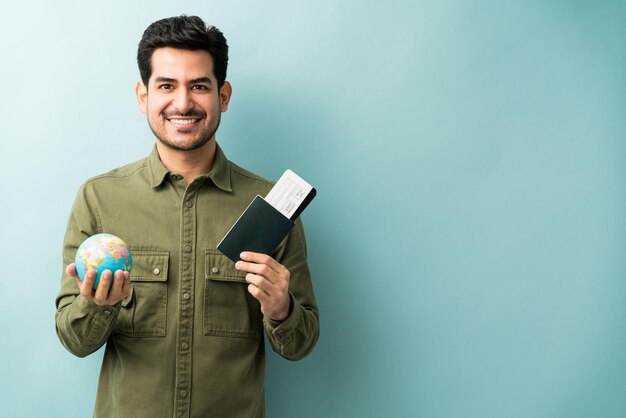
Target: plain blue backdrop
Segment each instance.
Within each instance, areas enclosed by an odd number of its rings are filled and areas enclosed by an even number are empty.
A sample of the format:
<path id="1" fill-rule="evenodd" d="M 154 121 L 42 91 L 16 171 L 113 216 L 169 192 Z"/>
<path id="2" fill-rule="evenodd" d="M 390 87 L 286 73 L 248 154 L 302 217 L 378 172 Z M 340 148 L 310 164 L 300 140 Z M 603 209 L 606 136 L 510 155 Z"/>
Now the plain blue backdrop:
<path id="1" fill-rule="evenodd" d="M 229 76 L 235 91 L 217 138 L 232 161 L 273 180 L 290 167 L 317 187 L 319 194 L 303 216 L 321 316 L 321 339 L 313 354 L 294 364 L 268 352 L 267 395 L 269 417 L 318 417 L 553 418 L 624 417 L 626 413 L 626 221 L 625 169 L 626 145 L 626 3 L 619 1 L 307 1 L 120 1 L 96 2 L 30 0 L 2 6 L 1 59 L 0 270 L 0 408 L 2 417 L 90 417 L 102 353 L 78 360 L 62 348 L 54 332 L 54 301 L 62 268 L 61 247 L 68 213 L 78 187 L 87 178 L 148 155 L 154 140 L 134 98 L 136 46 L 145 27 L 154 20 L 183 13 L 196 14 L 225 31 L 231 50 Z"/>

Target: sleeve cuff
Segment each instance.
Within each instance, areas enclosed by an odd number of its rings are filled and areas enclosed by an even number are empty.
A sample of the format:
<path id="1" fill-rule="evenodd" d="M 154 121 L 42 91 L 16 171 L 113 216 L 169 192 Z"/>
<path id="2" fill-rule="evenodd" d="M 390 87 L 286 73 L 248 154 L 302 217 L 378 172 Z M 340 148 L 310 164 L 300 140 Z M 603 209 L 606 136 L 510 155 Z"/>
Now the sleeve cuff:
<path id="1" fill-rule="evenodd" d="M 282 321 L 277 321 L 267 317 L 263 318 L 268 332 L 270 332 L 278 338 L 282 340 L 286 339 L 290 335 L 300 322 L 302 314 L 302 308 L 290 292 L 291 302 L 291 311 L 288 317 Z"/>
<path id="2" fill-rule="evenodd" d="M 76 300 L 74 303 L 76 304 L 79 311 L 84 313 L 90 315 L 99 320 L 108 320 L 116 315 L 122 303 L 118 303 L 115 305 L 103 305 L 101 306 L 87 299 L 81 295 L 78 295 Z"/>

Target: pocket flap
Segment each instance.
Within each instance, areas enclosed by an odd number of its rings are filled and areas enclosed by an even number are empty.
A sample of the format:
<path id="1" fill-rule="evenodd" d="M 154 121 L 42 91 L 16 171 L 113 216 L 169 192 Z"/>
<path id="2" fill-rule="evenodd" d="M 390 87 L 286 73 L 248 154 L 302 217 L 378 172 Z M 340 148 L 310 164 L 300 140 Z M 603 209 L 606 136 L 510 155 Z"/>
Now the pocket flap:
<path id="1" fill-rule="evenodd" d="M 131 285 L 129 294 L 122 300 L 121 306 L 125 308 L 129 306 L 129 304 L 131 304 L 133 298 L 134 290 L 133 286 Z"/>
<path id="2" fill-rule="evenodd" d="M 229 281 L 246 283 L 245 277 L 247 272 L 240 271 L 235 268 L 235 263 L 225 256 L 216 250 L 205 250 L 205 277 L 208 279 L 220 281 Z"/>
<path id="3" fill-rule="evenodd" d="M 133 266 L 131 272 L 131 281 L 150 282 L 162 282 L 167 281 L 168 274 L 169 252 L 159 251 L 135 250 L 131 250 L 133 259 Z"/>

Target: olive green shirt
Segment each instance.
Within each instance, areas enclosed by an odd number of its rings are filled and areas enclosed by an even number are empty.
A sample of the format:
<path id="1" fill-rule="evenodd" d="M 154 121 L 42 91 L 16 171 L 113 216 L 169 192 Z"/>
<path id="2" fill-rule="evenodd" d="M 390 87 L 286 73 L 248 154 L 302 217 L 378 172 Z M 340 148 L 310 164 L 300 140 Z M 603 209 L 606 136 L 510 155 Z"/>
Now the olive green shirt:
<path id="1" fill-rule="evenodd" d="M 248 293 L 244 273 L 235 269 L 233 262 L 216 250 L 216 245 L 256 195 L 265 196 L 273 184 L 229 162 L 218 145 L 212 171 L 187 185 L 181 175 L 169 172 L 159 159 L 156 147 L 148 158 L 91 179 L 80 188 L 69 218 L 64 244 L 63 265 L 73 262 L 78 247 L 84 239 L 98 233 L 110 233 L 120 237 L 129 245 L 133 258 L 130 295 L 114 306 L 99 306 L 80 295 L 75 279 L 63 273 L 60 291 L 56 299 L 56 331 L 63 345 L 72 353 L 83 358 L 106 344 L 98 388 L 94 417 L 264 417 L 264 335 L 278 355 L 291 360 L 301 359 L 315 346 L 319 331 L 319 318 L 306 256 L 306 242 L 300 220 L 272 256 L 290 271 L 290 290 L 292 309 L 287 319 L 279 323 L 263 317 L 258 301 Z"/>

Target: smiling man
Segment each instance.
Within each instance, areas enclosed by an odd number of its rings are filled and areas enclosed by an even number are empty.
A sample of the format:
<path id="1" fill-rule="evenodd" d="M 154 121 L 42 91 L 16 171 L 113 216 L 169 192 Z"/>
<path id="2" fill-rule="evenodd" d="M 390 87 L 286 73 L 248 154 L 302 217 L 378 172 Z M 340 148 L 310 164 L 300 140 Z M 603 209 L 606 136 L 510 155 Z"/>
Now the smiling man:
<path id="1" fill-rule="evenodd" d="M 150 126 L 160 143 L 174 150 L 190 151 L 203 147 L 213 139 L 220 123 L 221 113 L 226 111 L 232 90 L 229 82 L 223 80 L 219 87 L 213 69 L 213 59 L 207 51 L 193 51 L 167 47 L 154 50 L 151 59 L 151 67 L 159 71 L 147 80 L 138 82 L 136 92 L 142 112 L 147 114 Z M 147 95 L 150 87 L 151 94 Z"/>
<path id="2" fill-rule="evenodd" d="M 278 354 L 290 360 L 299 360 L 313 349 L 319 334 L 318 312 L 306 258 L 306 244 L 300 220 L 273 254 L 243 253 L 237 265 L 216 250 L 217 243 L 255 196 L 267 194 L 273 184 L 229 161 L 215 140 L 221 116 L 228 108 L 233 90 L 226 77 L 229 50 L 222 32 L 196 17 L 179 16 L 158 21 L 148 26 L 139 44 L 137 56 L 141 78 L 136 87 L 137 100 L 157 141 L 149 157 L 86 181 L 80 189 L 70 214 L 64 244 L 64 270 L 57 299 L 56 330 L 63 345 L 77 356 L 86 356 L 105 346 L 94 417 L 264 417 L 264 337 Z M 131 247 L 134 263 L 132 272 L 105 272 L 94 291 L 95 270 L 89 271 L 81 282 L 72 261 L 79 245 L 86 237 L 105 232 L 122 237 Z"/>

